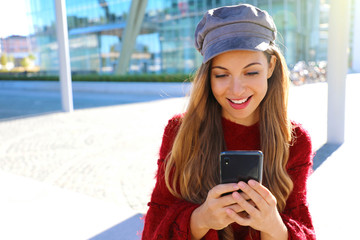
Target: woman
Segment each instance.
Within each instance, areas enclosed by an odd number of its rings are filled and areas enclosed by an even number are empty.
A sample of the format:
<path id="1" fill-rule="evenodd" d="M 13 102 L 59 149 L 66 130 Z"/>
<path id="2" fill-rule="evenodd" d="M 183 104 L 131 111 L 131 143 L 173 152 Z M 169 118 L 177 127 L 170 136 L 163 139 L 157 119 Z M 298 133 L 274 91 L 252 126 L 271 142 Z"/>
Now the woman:
<path id="1" fill-rule="evenodd" d="M 276 36 L 276 27 L 271 17 L 264 11 L 250 5 L 245 4 L 214 9 L 208 11 L 198 25 L 195 33 L 196 41 L 195 45 L 204 58 L 203 63 L 195 76 L 187 112 L 170 120 L 165 130 L 158 163 L 157 182 L 151 198 L 143 232 L 143 239 L 310 239 L 316 239 L 306 199 L 306 181 L 312 166 L 311 142 L 308 134 L 302 127 L 289 121 L 287 114 L 288 77 L 285 60 L 274 43 Z M 264 154 L 264 179 L 262 184 L 253 180 L 231 184 L 219 184 L 219 153 L 225 150 L 261 150 Z M 223 196 L 226 192 L 234 193 Z M 242 193 L 237 193 L 240 188 Z"/>

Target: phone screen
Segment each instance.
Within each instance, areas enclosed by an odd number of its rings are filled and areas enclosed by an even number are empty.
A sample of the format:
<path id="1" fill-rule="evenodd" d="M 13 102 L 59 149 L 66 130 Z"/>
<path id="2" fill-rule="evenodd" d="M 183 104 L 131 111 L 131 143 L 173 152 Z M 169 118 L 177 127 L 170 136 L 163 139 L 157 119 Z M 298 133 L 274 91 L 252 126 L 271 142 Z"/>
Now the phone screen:
<path id="1" fill-rule="evenodd" d="M 262 175 L 263 155 L 261 151 L 227 151 L 220 154 L 220 169 L 221 183 L 236 183 L 240 181 L 248 182 L 251 178 L 261 183 L 262 181 Z"/>

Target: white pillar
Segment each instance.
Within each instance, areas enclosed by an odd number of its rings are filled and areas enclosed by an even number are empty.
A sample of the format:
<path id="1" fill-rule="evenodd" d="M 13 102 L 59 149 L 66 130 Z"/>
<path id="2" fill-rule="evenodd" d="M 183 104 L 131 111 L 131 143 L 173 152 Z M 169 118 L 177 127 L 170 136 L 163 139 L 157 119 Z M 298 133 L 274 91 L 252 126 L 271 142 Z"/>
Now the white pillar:
<path id="1" fill-rule="evenodd" d="M 328 83 L 328 115 L 327 138 L 328 143 L 333 144 L 342 144 L 344 141 L 345 115 L 345 83 L 348 66 L 348 53 L 347 55 L 349 36 L 349 8 L 350 0 L 331 0 L 330 3 L 329 26 L 328 51 L 327 79 Z"/>
<path id="2" fill-rule="evenodd" d="M 55 4 L 56 18 L 56 23 L 57 37 L 58 47 L 59 69 L 59 74 L 61 90 L 62 107 L 63 111 L 68 112 L 73 112 L 73 107 L 72 84 L 71 77 L 70 58 L 69 54 L 68 31 L 67 24 L 66 5 L 65 0 L 54 0 Z"/>
<path id="3" fill-rule="evenodd" d="M 360 13 L 360 0 L 355 0 L 357 1 L 353 1 L 354 7 L 353 5 L 354 12 L 353 33 L 352 52 L 352 70 L 357 73 L 360 73 Z"/>

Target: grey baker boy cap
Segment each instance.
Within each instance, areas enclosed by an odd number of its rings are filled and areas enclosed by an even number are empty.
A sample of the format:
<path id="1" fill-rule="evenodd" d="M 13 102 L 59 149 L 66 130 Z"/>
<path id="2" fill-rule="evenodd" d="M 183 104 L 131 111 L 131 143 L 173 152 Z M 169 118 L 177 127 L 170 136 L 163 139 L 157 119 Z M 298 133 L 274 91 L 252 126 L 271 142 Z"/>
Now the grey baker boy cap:
<path id="1" fill-rule="evenodd" d="M 208 10 L 201 20 L 198 24 L 195 33 L 195 47 L 203 56 L 203 62 L 205 63 L 214 57 L 222 53 L 233 50 L 242 50 L 263 51 L 267 50 L 270 43 L 275 42 L 277 32 L 275 24 L 271 16 L 265 11 L 248 4 L 239 4 L 241 5 L 227 6 Z"/>

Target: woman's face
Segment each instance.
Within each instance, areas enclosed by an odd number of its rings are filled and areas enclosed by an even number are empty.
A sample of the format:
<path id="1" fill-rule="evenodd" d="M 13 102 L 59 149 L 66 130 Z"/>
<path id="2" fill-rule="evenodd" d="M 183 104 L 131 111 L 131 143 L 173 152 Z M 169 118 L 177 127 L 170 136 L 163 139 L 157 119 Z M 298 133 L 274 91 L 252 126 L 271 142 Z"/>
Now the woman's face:
<path id="1" fill-rule="evenodd" d="M 272 56 L 269 64 L 264 53 L 255 51 L 236 50 L 236 51 L 225 52 L 213 58 L 211 69 L 211 86 L 213 94 L 222 108 L 222 116 L 231 121 L 248 126 L 255 124 L 259 119 L 259 106 L 266 94 L 268 86 L 267 84 L 267 80 L 272 74 L 276 61 L 276 57 Z"/>

